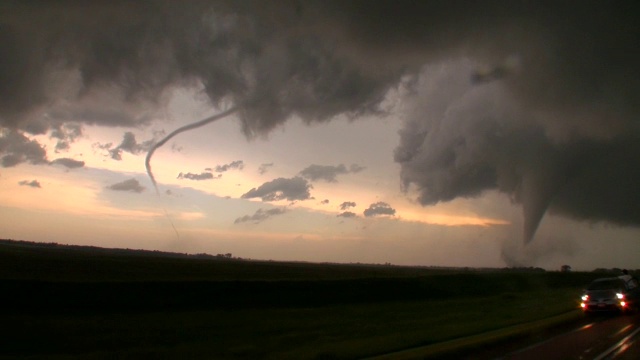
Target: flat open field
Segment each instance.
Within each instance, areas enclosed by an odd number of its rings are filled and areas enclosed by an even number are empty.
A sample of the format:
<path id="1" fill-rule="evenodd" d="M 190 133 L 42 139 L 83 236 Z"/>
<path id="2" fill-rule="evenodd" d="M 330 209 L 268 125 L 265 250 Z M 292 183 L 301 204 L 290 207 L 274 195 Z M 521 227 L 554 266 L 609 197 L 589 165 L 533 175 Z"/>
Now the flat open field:
<path id="1" fill-rule="evenodd" d="M 457 338 L 559 314 L 575 309 L 580 291 L 597 274 L 492 270 L 439 269 L 415 267 L 289 263 L 227 259 L 213 257 L 81 247 L 47 246 L 20 242 L 0 241 L 0 269 L 2 337 L 4 344 L 0 350 L 0 357 L 96 358 L 131 357 L 249 359 L 354 359 Z"/>

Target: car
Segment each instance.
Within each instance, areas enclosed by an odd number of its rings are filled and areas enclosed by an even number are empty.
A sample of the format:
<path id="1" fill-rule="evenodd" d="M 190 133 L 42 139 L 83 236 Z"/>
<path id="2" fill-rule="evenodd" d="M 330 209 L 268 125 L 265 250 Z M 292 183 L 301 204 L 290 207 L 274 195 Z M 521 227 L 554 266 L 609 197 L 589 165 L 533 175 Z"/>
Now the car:
<path id="1" fill-rule="evenodd" d="M 581 298 L 581 307 L 585 313 L 606 312 L 614 312 L 612 311 L 627 313 L 637 309 L 640 304 L 640 288 L 637 279 L 633 278 L 627 281 L 619 277 L 612 277 L 608 278 L 600 278 L 593 281 L 585 290 Z"/>

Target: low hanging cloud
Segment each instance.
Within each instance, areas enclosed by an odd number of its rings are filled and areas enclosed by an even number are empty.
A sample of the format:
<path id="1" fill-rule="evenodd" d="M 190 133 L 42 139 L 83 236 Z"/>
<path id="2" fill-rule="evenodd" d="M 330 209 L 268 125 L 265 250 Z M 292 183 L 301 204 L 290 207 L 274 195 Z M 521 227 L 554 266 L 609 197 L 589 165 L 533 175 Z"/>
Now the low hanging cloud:
<path id="1" fill-rule="evenodd" d="M 123 136 L 122 142 L 116 147 L 112 149 L 109 149 L 109 153 L 112 159 L 120 161 L 122 158 L 122 151 L 127 152 L 134 155 L 137 155 L 141 153 L 146 152 L 152 147 L 156 140 L 148 140 L 141 143 L 138 143 L 135 136 L 132 132 L 126 132 Z"/>
<path id="2" fill-rule="evenodd" d="M 215 169 L 216 170 L 214 171 L 219 173 L 234 169 L 241 170 L 244 168 L 244 163 L 242 160 L 238 160 L 232 162 L 228 164 L 220 165 L 216 165 Z"/>
<path id="3" fill-rule="evenodd" d="M 357 214 L 349 211 L 345 211 L 337 215 L 337 217 L 350 218 L 358 217 L 357 216 Z"/>
<path id="4" fill-rule="evenodd" d="M 363 213 L 365 217 L 386 216 L 386 215 L 395 216 L 396 210 L 391 207 L 388 203 L 382 202 L 377 202 L 372 204 L 366 209 L 365 209 Z"/>
<path id="5" fill-rule="evenodd" d="M 34 139 L 30 139 L 21 132 L 13 131 L 0 132 L 0 164 L 4 167 L 12 167 L 24 163 L 28 163 L 36 165 L 43 165 L 47 164 L 54 165 L 60 165 L 70 169 L 82 167 L 85 165 L 84 161 L 80 161 L 69 158 L 61 158 L 48 162 L 46 148 Z"/>
<path id="6" fill-rule="evenodd" d="M 68 150 L 70 148 L 70 144 L 76 141 L 76 139 L 82 136 L 82 125 L 77 123 L 61 123 L 63 124 L 58 124 L 52 127 L 50 137 L 57 140 L 55 148 L 55 152 L 59 152 Z"/>
<path id="7" fill-rule="evenodd" d="M 288 178 L 278 178 L 265 183 L 258 188 L 254 188 L 240 197 L 244 199 L 260 198 L 264 201 L 270 201 L 287 200 L 291 201 L 300 200 L 306 200 L 311 198 L 310 191 L 312 187 L 306 180 L 300 177 Z"/>
<path id="8" fill-rule="evenodd" d="M 357 206 L 358 205 L 354 202 L 346 201 L 348 202 L 344 202 L 338 207 L 342 210 L 346 210 L 353 207 Z"/>
<path id="9" fill-rule="evenodd" d="M 4 167 L 12 167 L 22 163 L 39 164 L 48 164 L 46 148 L 36 141 L 27 137 L 23 133 L 16 131 L 0 131 L 0 164 Z"/>
<path id="10" fill-rule="evenodd" d="M 69 158 L 58 158 L 60 159 L 56 159 L 51 162 L 52 165 L 60 165 L 70 169 L 80 168 L 85 166 L 85 162 L 83 161 L 76 160 Z"/>
<path id="11" fill-rule="evenodd" d="M 22 186 L 26 186 L 36 188 L 41 188 L 41 184 L 36 180 L 29 181 L 25 180 L 23 180 L 18 182 L 18 184 Z"/>
<path id="12" fill-rule="evenodd" d="M 203 172 L 199 174 L 191 173 L 183 173 L 181 171 L 177 177 L 177 179 L 186 179 L 198 181 L 214 179 L 219 179 L 223 175 L 219 174 L 216 176 L 209 172 Z"/>
<path id="13" fill-rule="evenodd" d="M 259 174 L 262 175 L 269 171 L 270 168 L 274 166 L 274 163 L 264 163 L 259 166 L 258 171 Z"/>
<path id="14" fill-rule="evenodd" d="M 252 215 L 246 215 L 239 218 L 235 219 L 234 224 L 237 224 L 247 222 L 252 222 L 255 224 L 262 222 L 274 216 L 281 215 L 287 212 L 287 208 L 275 208 L 267 210 L 260 208 Z"/>
<path id="15" fill-rule="evenodd" d="M 106 187 L 106 188 L 115 191 L 122 191 L 138 193 L 142 193 L 145 189 L 145 187 L 141 185 L 137 180 L 132 178 Z"/>
<path id="16" fill-rule="evenodd" d="M 299 175 L 311 181 L 316 181 L 321 180 L 333 183 L 337 182 L 336 177 L 339 175 L 353 173 L 358 173 L 366 168 L 356 164 L 352 164 L 348 169 L 344 164 L 340 164 L 336 166 L 326 165 L 319 165 L 313 164 L 306 168 L 301 171 Z"/>

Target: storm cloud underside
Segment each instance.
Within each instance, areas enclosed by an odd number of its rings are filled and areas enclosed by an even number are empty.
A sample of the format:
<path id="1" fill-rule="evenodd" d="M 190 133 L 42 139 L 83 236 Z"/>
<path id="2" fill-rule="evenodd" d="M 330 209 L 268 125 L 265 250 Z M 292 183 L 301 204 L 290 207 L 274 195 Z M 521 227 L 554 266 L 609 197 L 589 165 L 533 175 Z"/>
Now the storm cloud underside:
<path id="1" fill-rule="evenodd" d="M 0 137 L 2 166 L 14 166 L 22 162 L 47 162 L 35 145 L 22 138 L 23 147 L 5 145 L 20 134 L 60 128 L 61 123 L 132 127 L 145 125 L 159 115 L 140 103 L 162 105 L 167 91 L 179 86 L 201 87 L 215 107 L 231 109 L 219 115 L 236 112 L 247 137 L 265 134 L 295 115 L 308 123 L 330 120 L 338 115 L 355 116 L 385 113 L 381 105 L 389 91 L 400 89 L 407 106 L 395 159 L 401 166 L 402 183 L 425 205 L 481 195 L 486 190 L 500 190 L 522 205 L 525 218 L 524 239 L 529 241 L 546 210 L 573 218 L 637 226 L 640 222 L 640 137 L 639 114 L 640 72 L 638 4 L 630 1 L 444 1 L 296 1 L 260 2 L 193 1 L 117 2 L 98 3 L 54 2 L 6 2 L 0 5 L 0 125 L 11 130 Z M 151 148 L 146 163 L 151 179 L 150 157 L 157 148 L 181 131 L 181 127 Z"/>

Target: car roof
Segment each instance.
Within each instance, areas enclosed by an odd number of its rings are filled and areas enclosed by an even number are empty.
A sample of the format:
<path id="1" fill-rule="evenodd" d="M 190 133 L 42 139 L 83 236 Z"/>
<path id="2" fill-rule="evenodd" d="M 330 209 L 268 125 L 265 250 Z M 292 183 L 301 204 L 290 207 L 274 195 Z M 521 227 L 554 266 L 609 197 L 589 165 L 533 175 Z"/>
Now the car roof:
<path id="1" fill-rule="evenodd" d="M 608 278 L 601 278 L 593 280 L 587 287 L 588 290 L 599 290 L 612 289 L 615 287 L 619 287 L 627 290 L 627 286 L 623 280 L 617 277 L 610 277 Z"/>
<path id="2" fill-rule="evenodd" d="M 599 278 L 592 281 L 593 282 L 610 281 L 621 281 L 621 279 L 617 277 L 610 277 L 606 278 Z"/>

